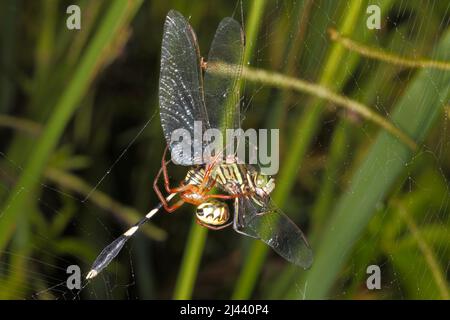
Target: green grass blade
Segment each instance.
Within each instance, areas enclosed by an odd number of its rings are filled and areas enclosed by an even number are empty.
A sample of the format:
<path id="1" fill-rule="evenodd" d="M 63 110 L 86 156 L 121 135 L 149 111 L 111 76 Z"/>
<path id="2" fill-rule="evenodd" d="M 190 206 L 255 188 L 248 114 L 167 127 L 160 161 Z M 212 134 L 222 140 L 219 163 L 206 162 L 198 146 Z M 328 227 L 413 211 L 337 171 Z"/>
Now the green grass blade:
<path id="1" fill-rule="evenodd" d="M 262 20 L 264 9 L 266 4 L 266 0 L 254 0 L 250 9 L 249 10 L 250 14 L 247 20 L 247 24 L 245 27 L 246 42 L 246 46 L 244 54 L 244 65 L 246 65 L 250 62 L 255 46 L 256 46 L 257 38 Z"/>
<path id="2" fill-rule="evenodd" d="M 120 30 L 140 5 L 142 1 L 126 2 L 118 0 L 111 3 L 95 35 L 86 50 L 80 63 L 66 89 L 62 94 L 53 111 L 38 142 L 29 155 L 28 160 L 20 177 L 1 211 L 2 217 L 0 221 L 0 251 L 4 250 L 15 228 L 16 223 L 20 217 L 28 213 L 23 211 L 27 204 L 31 202 L 30 196 L 40 180 L 47 161 L 63 132 L 65 127 L 88 89 L 104 57 L 105 50 L 111 45 Z"/>
<path id="3" fill-rule="evenodd" d="M 190 299 L 192 296 L 193 289 L 197 275 L 200 262 L 203 250 L 207 237 L 208 229 L 198 225 L 194 218 L 190 231 L 183 257 L 174 292 L 174 299 Z"/>
<path id="4" fill-rule="evenodd" d="M 378 203 L 383 200 L 398 176 L 402 172 L 412 155 L 410 150 L 385 132 L 381 132 L 368 153 L 365 160 L 356 171 L 348 190 L 340 199 L 327 227 L 324 231 L 324 236 L 316 250 L 316 258 L 312 268 L 303 279 L 307 285 L 306 299 L 321 299 L 326 297 L 353 245 L 358 236 L 368 223 L 374 212 Z M 450 73 L 437 70 L 423 69 L 411 84 L 395 108 L 392 119 L 395 123 L 417 141 L 423 141 L 429 129 L 450 97 Z M 450 32 L 447 32 L 440 42 L 436 57 L 446 61 L 450 58 Z M 296 288 L 292 288 L 288 297 L 298 298 L 301 294 Z"/>

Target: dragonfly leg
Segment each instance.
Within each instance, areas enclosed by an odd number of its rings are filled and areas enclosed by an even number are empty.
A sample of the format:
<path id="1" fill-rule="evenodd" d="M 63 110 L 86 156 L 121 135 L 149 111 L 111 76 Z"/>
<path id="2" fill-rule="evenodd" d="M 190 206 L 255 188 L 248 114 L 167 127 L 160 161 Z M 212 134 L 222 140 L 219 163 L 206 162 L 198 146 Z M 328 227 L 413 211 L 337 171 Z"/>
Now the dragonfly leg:
<path id="1" fill-rule="evenodd" d="M 164 173 L 164 184 L 165 188 L 168 193 L 176 193 L 186 191 L 191 189 L 192 188 L 189 184 L 188 186 L 183 185 L 175 188 L 170 187 L 169 176 L 168 178 L 167 167 L 167 163 L 169 163 L 165 161 L 166 153 L 168 147 L 166 147 L 164 153 L 162 160 L 162 165 L 157 174 L 154 180 L 153 187 L 157 193 L 161 194 L 157 185 L 158 182 L 162 173 Z"/>
<path id="2" fill-rule="evenodd" d="M 208 189 L 207 187 L 211 174 L 212 176 L 212 171 L 216 166 L 218 162 L 220 159 L 219 158 L 220 154 L 218 154 L 208 163 L 205 169 L 205 172 L 204 177 L 202 183 L 200 187 L 203 189 L 207 189 L 208 191 L 213 188 L 214 184 L 216 183 L 217 177 L 216 178 L 213 182 L 213 183 Z"/>
<path id="3" fill-rule="evenodd" d="M 207 68 L 207 61 L 205 61 L 204 57 L 201 57 L 200 65 L 202 69 L 202 70 L 206 70 Z"/>

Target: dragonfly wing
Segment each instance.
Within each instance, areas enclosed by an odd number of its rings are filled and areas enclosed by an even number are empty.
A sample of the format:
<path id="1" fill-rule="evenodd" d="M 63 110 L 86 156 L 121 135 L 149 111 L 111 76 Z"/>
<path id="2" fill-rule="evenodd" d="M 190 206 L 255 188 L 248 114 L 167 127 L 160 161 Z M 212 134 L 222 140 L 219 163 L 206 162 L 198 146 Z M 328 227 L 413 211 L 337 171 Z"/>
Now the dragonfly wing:
<path id="1" fill-rule="evenodd" d="M 311 266 L 313 259 L 312 251 L 302 231 L 278 208 L 268 198 L 262 206 L 250 198 L 241 197 L 239 200 L 239 217 L 240 223 L 238 232 L 254 237 L 258 238 L 268 245 L 281 256 L 292 263 L 306 269 Z"/>
<path id="2" fill-rule="evenodd" d="M 203 130 L 209 127 L 208 119 L 204 102 L 199 48 L 195 34 L 188 22 L 179 12 L 172 10 L 168 13 L 165 21 L 162 44 L 159 86 L 159 98 L 161 122 L 165 138 L 172 154 L 172 159 L 176 164 L 191 165 L 195 163 L 201 163 L 201 148 L 192 150 L 192 147 L 201 142 L 183 140 L 184 146 L 177 141 L 172 141 L 172 135 L 176 129 L 184 129 L 184 133 L 190 133 L 190 138 L 194 139 L 194 121 L 202 121 Z M 198 150 L 200 154 L 195 153 L 194 150 Z"/>
<path id="3" fill-rule="evenodd" d="M 246 228 L 246 227 L 244 219 L 245 209 L 246 204 L 242 202 L 243 201 L 239 198 L 235 198 L 234 212 L 234 216 L 233 227 L 235 231 L 246 236 L 254 238 L 259 239 L 258 235 L 254 230 L 250 228 Z"/>
<path id="4" fill-rule="evenodd" d="M 212 128 L 223 129 L 240 127 L 240 105 L 239 82 L 242 70 L 243 55 L 244 49 L 244 34 L 240 24 L 234 19 L 227 17 L 222 20 L 217 29 L 208 55 L 207 66 L 205 73 L 205 101 L 208 113 L 210 123 Z M 217 73 L 217 68 L 220 68 L 223 73 Z"/>

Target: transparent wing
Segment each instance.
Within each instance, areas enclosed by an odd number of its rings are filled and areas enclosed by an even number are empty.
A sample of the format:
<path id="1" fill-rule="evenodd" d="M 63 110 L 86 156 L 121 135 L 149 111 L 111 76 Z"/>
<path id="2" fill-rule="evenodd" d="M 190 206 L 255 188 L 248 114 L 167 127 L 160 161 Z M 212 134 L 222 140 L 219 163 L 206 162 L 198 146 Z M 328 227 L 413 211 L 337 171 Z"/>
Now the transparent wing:
<path id="1" fill-rule="evenodd" d="M 260 239 L 268 245 L 281 256 L 290 262 L 306 269 L 311 266 L 313 259 L 312 251 L 305 237 L 300 229 L 278 208 L 274 205 L 268 196 L 265 198 L 258 197 L 256 202 L 253 198 L 241 197 L 236 199 L 234 229 L 238 232 L 251 237 Z"/>
<path id="2" fill-rule="evenodd" d="M 239 23 L 234 19 L 227 17 L 221 21 L 217 29 L 208 55 L 207 66 L 204 79 L 205 93 L 205 101 L 211 127 L 219 129 L 236 128 L 240 128 L 240 105 L 239 80 L 241 75 L 243 58 L 244 44 L 244 33 Z M 216 72 L 220 69 L 220 73 Z"/>
<path id="3" fill-rule="evenodd" d="M 161 59 L 159 89 L 159 97 L 161 122 L 165 138 L 172 154 L 172 159 L 176 164 L 189 165 L 199 162 L 199 154 L 194 153 L 191 147 L 195 145 L 196 141 L 189 144 L 189 152 L 182 152 L 187 150 L 176 141 L 171 141 L 172 133 L 178 129 L 184 129 L 194 140 L 194 121 L 202 121 L 201 124 L 204 130 L 209 127 L 208 119 L 204 102 L 202 86 L 202 77 L 200 65 L 200 57 L 198 44 L 194 31 L 186 20 L 179 12 L 171 10 L 165 20 L 161 53 Z"/>

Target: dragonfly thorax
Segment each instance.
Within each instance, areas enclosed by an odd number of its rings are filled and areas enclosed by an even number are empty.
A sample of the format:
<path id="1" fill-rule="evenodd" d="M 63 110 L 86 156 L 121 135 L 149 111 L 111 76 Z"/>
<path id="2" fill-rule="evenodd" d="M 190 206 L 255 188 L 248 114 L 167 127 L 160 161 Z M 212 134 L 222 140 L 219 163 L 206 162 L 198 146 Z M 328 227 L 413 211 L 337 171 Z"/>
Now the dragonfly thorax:
<path id="1" fill-rule="evenodd" d="M 196 216 L 200 223 L 210 226 L 220 226 L 226 223 L 229 219 L 230 215 L 228 207 L 226 203 L 213 199 L 210 200 L 199 205 L 196 210 Z"/>
<path id="2" fill-rule="evenodd" d="M 224 188 L 228 192 L 232 194 L 239 193 L 249 195 L 255 193 L 262 197 L 270 195 L 275 187 L 275 179 L 260 172 L 248 166 L 240 164 L 233 163 L 231 164 L 222 164 L 216 167 L 212 174 L 213 178 L 217 180 L 218 184 Z"/>

